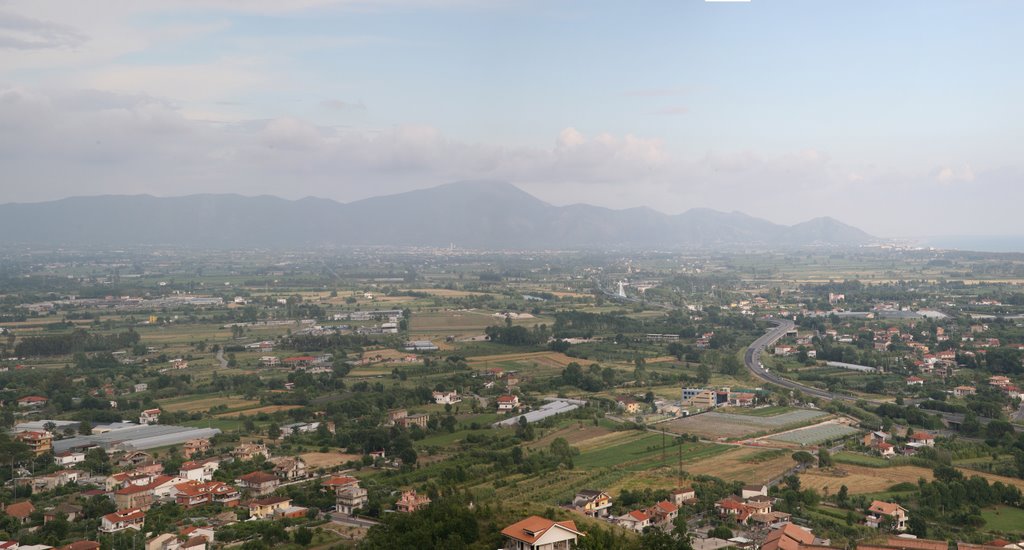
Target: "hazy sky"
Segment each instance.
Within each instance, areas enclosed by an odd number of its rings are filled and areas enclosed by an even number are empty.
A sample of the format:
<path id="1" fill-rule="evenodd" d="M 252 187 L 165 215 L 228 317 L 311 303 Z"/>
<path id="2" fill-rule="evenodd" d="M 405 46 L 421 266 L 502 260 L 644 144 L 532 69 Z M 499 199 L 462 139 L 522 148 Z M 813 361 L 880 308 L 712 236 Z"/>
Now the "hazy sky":
<path id="1" fill-rule="evenodd" d="M 0 0 L 0 203 L 110 193 L 190 194 L 200 192 L 317 196 L 346 201 L 464 179 L 505 179 L 554 204 L 581 202 L 616 207 L 644 205 L 672 214 L 694 207 L 739 210 L 785 224 L 827 214 L 878 235 L 1024 234 L 1024 31 L 1024 1 L 822 1 L 754 0 L 750 3 L 451 0 L 381 0 L 370 2 L 313 0 Z"/>

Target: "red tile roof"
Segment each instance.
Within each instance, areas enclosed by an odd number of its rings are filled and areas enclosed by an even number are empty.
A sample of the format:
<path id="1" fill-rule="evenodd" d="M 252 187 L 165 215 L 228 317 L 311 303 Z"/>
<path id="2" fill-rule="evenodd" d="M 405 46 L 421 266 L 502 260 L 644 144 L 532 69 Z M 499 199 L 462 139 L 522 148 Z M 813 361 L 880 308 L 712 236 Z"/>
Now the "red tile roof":
<path id="1" fill-rule="evenodd" d="M 531 544 L 535 543 L 546 532 L 557 525 L 561 528 L 566 529 L 578 535 L 581 534 L 577 529 L 574 521 L 568 521 L 558 522 L 537 516 L 531 516 L 527 518 L 509 526 L 502 530 L 502 535 Z"/>

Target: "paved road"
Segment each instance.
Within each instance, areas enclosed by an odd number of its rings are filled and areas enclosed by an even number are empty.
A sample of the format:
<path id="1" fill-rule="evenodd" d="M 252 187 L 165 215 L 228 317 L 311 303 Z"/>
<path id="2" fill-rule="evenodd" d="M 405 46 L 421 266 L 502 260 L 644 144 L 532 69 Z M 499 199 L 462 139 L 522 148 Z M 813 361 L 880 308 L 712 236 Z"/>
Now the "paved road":
<path id="1" fill-rule="evenodd" d="M 361 518 L 349 516 L 338 512 L 330 512 L 330 517 L 333 522 L 357 527 L 368 528 L 378 524 L 379 522 Z"/>
<path id="2" fill-rule="evenodd" d="M 770 372 L 764 368 L 760 360 L 761 353 L 795 327 L 795 322 L 784 319 L 769 319 L 775 326 L 752 343 L 745 352 L 744 357 L 745 366 L 756 376 L 764 381 L 788 388 L 800 391 L 807 395 L 828 400 L 838 400 L 850 402 L 864 401 L 878 406 L 886 402 L 870 400 L 855 396 L 831 392 L 816 387 L 808 386 L 780 376 Z M 966 415 L 939 411 L 927 410 L 928 413 L 937 415 L 949 423 L 962 424 Z M 979 417 L 979 422 L 984 425 L 992 421 L 992 418 Z M 1015 424 L 1016 432 L 1024 432 L 1024 427 Z"/>

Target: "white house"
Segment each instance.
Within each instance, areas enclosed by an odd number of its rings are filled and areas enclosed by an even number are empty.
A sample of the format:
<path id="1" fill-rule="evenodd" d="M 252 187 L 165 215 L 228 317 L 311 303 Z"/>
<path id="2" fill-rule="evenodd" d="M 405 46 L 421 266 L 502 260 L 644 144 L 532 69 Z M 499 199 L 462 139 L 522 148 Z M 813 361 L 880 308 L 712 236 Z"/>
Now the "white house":
<path id="1" fill-rule="evenodd" d="M 68 467 L 85 461 L 86 455 L 84 452 L 68 451 L 55 454 L 54 459 L 55 464 L 62 467 Z"/>
<path id="2" fill-rule="evenodd" d="M 618 524 L 626 528 L 631 529 L 637 532 L 641 532 L 647 527 L 651 525 L 651 516 L 643 511 L 635 510 L 627 513 L 617 519 Z"/>
<path id="3" fill-rule="evenodd" d="M 502 395 L 497 398 L 497 407 L 499 412 L 510 412 L 516 410 L 519 405 L 519 400 L 517 395 Z"/>
<path id="4" fill-rule="evenodd" d="M 154 409 L 148 409 L 141 412 L 139 419 L 139 423 L 145 425 L 154 424 L 158 424 L 159 418 L 161 412 L 159 408 Z"/>
<path id="5" fill-rule="evenodd" d="M 182 464 L 179 469 L 179 476 L 190 481 L 199 481 L 203 482 L 212 480 L 214 472 L 219 469 L 219 459 L 207 459 L 202 461 L 189 461 Z"/>
<path id="6" fill-rule="evenodd" d="M 462 401 L 456 390 L 454 390 L 447 392 L 442 392 L 434 391 L 432 394 L 436 404 L 441 404 L 441 405 L 458 403 Z"/>

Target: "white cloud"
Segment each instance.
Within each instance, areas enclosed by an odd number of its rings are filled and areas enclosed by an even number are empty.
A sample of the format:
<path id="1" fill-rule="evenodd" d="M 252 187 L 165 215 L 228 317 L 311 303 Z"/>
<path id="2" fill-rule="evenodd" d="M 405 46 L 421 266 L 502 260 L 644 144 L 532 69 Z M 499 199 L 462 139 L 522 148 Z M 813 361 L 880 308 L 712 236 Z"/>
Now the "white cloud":
<path id="1" fill-rule="evenodd" d="M 958 167 L 948 166 L 939 167 L 935 171 L 935 180 L 942 184 L 969 183 L 975 181 L 975 174 L 970 164 L 964 164 Z"/>

